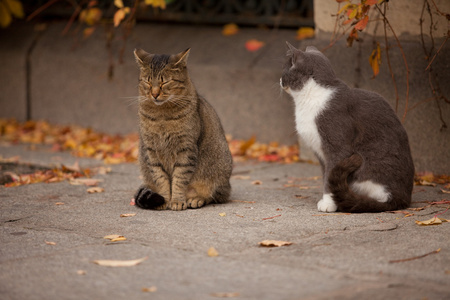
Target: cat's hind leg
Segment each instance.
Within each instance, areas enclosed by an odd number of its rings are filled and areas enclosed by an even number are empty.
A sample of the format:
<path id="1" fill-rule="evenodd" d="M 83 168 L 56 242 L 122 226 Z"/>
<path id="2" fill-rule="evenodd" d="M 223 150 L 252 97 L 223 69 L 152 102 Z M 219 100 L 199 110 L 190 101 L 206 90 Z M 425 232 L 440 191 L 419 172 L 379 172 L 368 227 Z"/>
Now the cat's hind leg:
<path id="1" fill-rule="evenodd" d="M 166 209 L 167 205 L 165 200 L 164 197 L 159 194 L 152 191 L 147 187 L 143 185 L 139 187 L 134 196 L 135 201 L 135 205 L 141 208 L 146 209 L 152 209 L 161 210 Z"/>
<path id="2" fill-rule="evenodd" d="M 230 195 L 231 187 L 229 183 L 227 183 L 218 187 L 211 183 L 207 183 L 195 182 L 190 185 L 187 195 L 187 202 L 188 208 L 199 208 L 203 206 L 212 202 L 219 203 L 223 203 L 228 201 Z"/>

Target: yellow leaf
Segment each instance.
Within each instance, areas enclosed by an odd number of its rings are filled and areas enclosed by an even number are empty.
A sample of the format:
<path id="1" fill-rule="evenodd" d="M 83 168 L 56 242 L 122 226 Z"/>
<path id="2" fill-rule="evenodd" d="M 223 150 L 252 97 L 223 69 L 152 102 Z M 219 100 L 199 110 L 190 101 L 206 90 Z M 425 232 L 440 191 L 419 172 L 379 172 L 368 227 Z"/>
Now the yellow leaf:
<path id="1" fill-rule="evenodd" d="M 119 8 L 123 8 L 124 7 L 123 2 L 122 0 L 114 0 L 114 2 L 115 6 Z"/>
<path id="2" fill-rule="evenodd" d="M 100 193 L 104 192 L 104 189 L 100 187 L 90 187 L 92 188 L 88 188 L 87 191 L 89 193 Z"/>
<path id="3" fill-rule="evenodd" d="M 232 293 L 214 293 L 210 294 L 211 296 L 219 298 L 226 298 L 239 297 L 240 294 L 236 292 Z"/>
<path id="4" fill-rule="evenodd" d="M 147 288 L 144 288 L 140 289 L 143 291 L 141 292 L 155 292 L 157 291 L 157 287 L 156 286 L 152 286 Z"/>
<path id="5" fill-rule="evenodd" d="M 416 219 L 415 223 L 419 225 L 425 226 L 432 225 L 439 225 L 443 223 L 444 222 L 450 222 L 450 220 L 445 219 L 436 217 L 432 217 L 434 218 L 424 221 L 417 221 Z"/>
<path id="6" fill-rule="evenodd" d="M 91 26 L 94 25 L 99 22 L 102 16 L 102 12 L 99 8 L 93 7 L 91 8 L 90 8 L 82 10 L 79 17 L 80 21 L 86 23 L 86 24 Z"/>
<path id="7" fill-rule="evenodd" d="M 46 244 L 49 245 L 56 245 L 56 243 L 54 242 L 49 241 L 45 241 Z"/>
<path id="8" fill-rule="evenodd" d="M 353 5 L 349 3 L 345 5 L 337 12 L 338 15 L 341 14 L 341 13 L 349 8 L 351 7 L 349 6 Z"/>
<path id="9" fill-rule="evenodd" d="M 2 28 L 6 28 L 12 22 L 12 18 L 11 14 L 7 8 L 3 3 L 4 2 L 0 2 L 0 25 Z"/>
<path id="10" fill-rule="evenodd" d="M 129 267 L 137 265 L 148 259 L 148 257 L 144 257 L 144 258 L 133 260 L 95 260 L 92 262 L 101 266 L 114 267 Z"/>
<path id="11" fill-rule="evenodd" d="M 218 251 L 213 247 L 210 247 L 208 250 L 207 254 L 209 255 L 207 256 L 214 257 L 215 257 L 219 255 Z"/>
<path id="12" fill-rule="evenodd" d="M 239 28 L 236 24 L 232 23 L 230 23 L 225 25 L 224 26 L 222 31 L 222 35 L 227 36 L 234 35 L 238 33 L 239 29 Z"/>
<path id="13" fill-rule="evenodd" d="M 82 185 L 91 186 L 95 186 L 100 182 L 104 180 L 89 178 L 78 178 L 76 179 L 71 179 L 69 183 L 73 185 Z"/>
<path id="14" fill-rule="evenodd" d="M 292 244 L 292 242 L 285 241 L 269 240 L 265 240 L 260 242 L 259 243 L 260 246 L 269 247 L 275 247 L 288 246 Z"/>
<path id="15" fill-rule="evenodd" d="M 155 7 L 155 8 L 160 7 L 161 9 L 165 9 L 166 7 L 166 5 L 165 0 L 145 0 L 145 4 L 148 5 Z"/>
<path id="16" fill-rule="evenodd" d="M 129 12 L 129 8 L 127 7 L 126 7 L 118 10 L 114 15 L 113 22 L 114 20 L 114 27 L 118 27 L 119 26 L 121 21 L 125 18 L 126 14 Z"/>
<path id="17" fill-rule="evenodd" d="M 136 215 L 136 213 L 127 213 L 125 214 L 121 214 L 120 217 L 131 217 Z"/>
<path id="18" fill-rule="evenodd" d="M 358 10 L 356 9 L 352 9 L 354 10 L 349 10 L 348 18 L 351 19 L 355 18 L 358 12 Z"/>
<path id="19" fill-rule="evenodd" d="M 127 239 L 123 236 L 121 235 L 108 235 L 104 237 L 104 239 L 108 239 L 113 242 L 119 241 L 123 241 Z"/>
<path id="20" fill-rule="evenodd" d="M 310 27 L 302 27 L 298 29 L 296 37 L 297 40 L 301 40 L 311 38 L 315 37 L 314 36 L 314 29 Z"/>
<path id="21" fill-rule="evenodd" d="M 434 183 L 430 182 L 426 180 L 420 180 L 418 183 L 418 185 L 427 186 L 431 186 L 435 187 L 437 185 Z"/>
<path id="22" fill-rule="evenodd" d="M 16 0 L 4 0 L 4 2 L 9 9 L 13 16 L 17 18 L 22 18 L 24 17 L 24 13 L 22 4 L 20 1 Z"/>
<path id="23" fill-rule="evenodd" d="M 224 212 L 220 213 L 219 212 L 219 216 L 223 217 L 226 216 L 226 213 Z"/>

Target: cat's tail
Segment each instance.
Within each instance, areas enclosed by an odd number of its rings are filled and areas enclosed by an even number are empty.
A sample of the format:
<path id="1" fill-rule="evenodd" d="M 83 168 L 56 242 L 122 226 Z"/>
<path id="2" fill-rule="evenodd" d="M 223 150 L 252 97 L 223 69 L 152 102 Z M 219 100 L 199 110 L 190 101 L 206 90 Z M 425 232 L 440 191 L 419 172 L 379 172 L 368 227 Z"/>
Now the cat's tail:
<path id="1" fill-rule="evenodd" d="M 163 207 L 165 203 L 165 201 L 164 197 L 159 194 L 152 191 L 144 185 L 142 185 L 137 191 L 134 196 L 135 205 L 141 208 L 146 209 L 159 209 Z"/>
<path id="2" fill-rule="evenodd" d="M 396 201 L 389 200 L 386 202 L 380 202 L 367 196 L 354 193 L 349 187 L 348 182 L 348 177 L 354 172 L 360 168 L 363 162 L 363 158 L 358 154 L 354 154 L 340 162 L 331 170 L 328 180 L 330 190 L 333 196 L 333 199 L 339 210 L 345 212 L 357 213 L 368 212 L 380 212 L 398 209 L 397 205 L 395 203 Z"/>

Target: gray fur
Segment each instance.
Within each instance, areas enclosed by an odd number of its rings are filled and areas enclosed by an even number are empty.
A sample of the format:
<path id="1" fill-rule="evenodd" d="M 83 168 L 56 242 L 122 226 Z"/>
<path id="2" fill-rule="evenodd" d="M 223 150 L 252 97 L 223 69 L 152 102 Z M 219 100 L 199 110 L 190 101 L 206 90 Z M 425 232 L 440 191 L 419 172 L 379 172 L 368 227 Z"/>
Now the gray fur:
<path id="1" fill-rule="evenodd" d="M 393 110 L 384 98 L 378 94 L 370 91 L 352 88 L 336 77 L 329 60 L 319 51 L 313 47 L 309 47 L 304 51 L 299 50 L 288 44 L 287 60 L 283 70 L 281 81 L 282 87 L 288 91 L 300 91 L 311 77 L 321 86 L 334 91 L 331 98 L 326 107 L 315 119 L 316 124 L 320 137 L 324 159 L 319 157 L 323 172 L 324 182 L 324 194 L 331 193 L 339 211 L 361 212 L 403 209 L 410 205 L 414 174 L 414 165 L 411 157 L 407 133 Z M 368 180 L 383 185 L 391 195 L 388 201 L 384 203 L 358 193 L 350 187 L 355 182 L 362 182 Z"/>
<path id="2" fill-rule="evenodd" d="M 137 191 L 135 197 L 136 205 L 143 208 L 182 210 L 189 208 L 198 208 L 211 202 L 222 203 L 228 200 L 231 189 L 229 181 L 232 169 L 232 159 L 220 120 L 211 105 L 203 98 L 199 96 L 189 77 L 186 64 L 189 53 L 189 49 L 176 55 L 160 55 L 150 54 L 138 48 L 134 53 L 137 62 L 140 68 L 139 100 L 139 128 L 140 134 L 139 163 L 144 183 Z"/>

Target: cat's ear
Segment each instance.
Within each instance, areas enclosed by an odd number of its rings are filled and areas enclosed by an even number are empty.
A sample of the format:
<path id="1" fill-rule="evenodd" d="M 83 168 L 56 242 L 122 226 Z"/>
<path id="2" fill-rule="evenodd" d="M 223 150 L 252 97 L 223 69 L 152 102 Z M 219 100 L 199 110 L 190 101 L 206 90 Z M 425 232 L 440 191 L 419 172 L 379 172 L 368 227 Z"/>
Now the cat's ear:
<path id="1" fill-rule="evenodd" d="M 174 61 L 175 61 L 174 66 L 186 65 L 187 64 L 187 60 L 190 52 L 190 48 L 189 48 L 184 51 L 176 55 L 175 54 Z"/>
<path id="2" fill-rule="evenodd" d="M 287 57 L 288 55 L 291 59 L 291 64 L 294 65 L 298 62 L 301 63 L 303 60 L 305 55 L 304 52 L 298 49 L 293 46 L 288 42 L 286 42 L 287 46 Z"/>
<path id="3" fill-rule="evenodd" d="M 307 46 L 306 51 L 307 52 L 316 51 L 317 52 L 321 52 L 314 46 Z"/>
<path id="4" fill-rule="evenodd" d="M 287 41 L 286 40 L 287 50 L 287 54 L 288 56 L 293 54 L 299 50 L 297 49 Z"/>
<path id="5" fill-rule="evenodd" d="M 134 54 L 136 61 L 137 62 L 140 67 L 141 65 L 141 67 L 145 65 L 144 61 L 146 61 L 146 57 L 147 58 L 151 55 L 142 49 L 137 48 L 137 49 L 134 50 Z"/>

